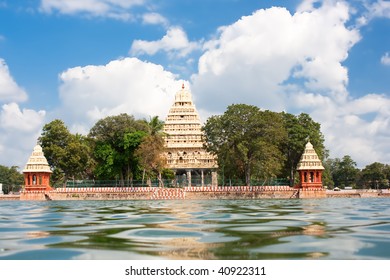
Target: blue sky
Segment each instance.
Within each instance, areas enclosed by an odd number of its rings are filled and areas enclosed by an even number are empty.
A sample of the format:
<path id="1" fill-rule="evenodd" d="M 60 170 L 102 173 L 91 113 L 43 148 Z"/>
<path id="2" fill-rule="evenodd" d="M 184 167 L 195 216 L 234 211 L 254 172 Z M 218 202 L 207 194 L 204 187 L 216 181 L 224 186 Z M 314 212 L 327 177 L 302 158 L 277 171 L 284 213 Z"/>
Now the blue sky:
<path id="1" fill-rule="evenodd" d="M 86 133 L 99 118 L 124 112 L 140 117 L 158 115 L 164 120 L 175 94 L 183 81 L 191 90 L 203 122 L 211 115 L 223 113 L 227 106 L 233 103 L 247 103 L 266 109 L 296 113 L 307 112 L 321 125 L 331 157 L 341 157 L 348 154 L 362 167 L 375 161 L 390 163 L 390 9 L 390 2 L 358 0 L 351 1 L 315 0 L 293 1 L 218 0 L 179 1 L 123 0 L 45 0 L 15 1 L 0 0 L 0 164 L 24 166 L 44 124 L 56 118 L 62 119 L 73 132 Z"/>

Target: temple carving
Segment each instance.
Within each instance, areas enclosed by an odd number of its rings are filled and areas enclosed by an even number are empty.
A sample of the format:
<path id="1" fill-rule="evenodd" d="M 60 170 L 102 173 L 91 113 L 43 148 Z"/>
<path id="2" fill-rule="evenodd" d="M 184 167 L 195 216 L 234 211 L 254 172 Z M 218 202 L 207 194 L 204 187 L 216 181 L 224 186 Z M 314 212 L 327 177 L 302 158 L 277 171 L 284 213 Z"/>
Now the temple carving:
<path id="1" fill-rule="evenodd" d="M 183 186 L 217 186 L 217 161 L 215 156 L 207 152 L 204 147 L 203 134 L 201 127 L 201 122 L 198 113 L 192 100 L 191 92 L 185 88 L 183 83 L 182 88 L 176 93 L 174 102 L 169 111 L 164 123 L 165 143 L 165 155 L 167 162 L 167 167 L 175 172 L 177 184 Z"/>

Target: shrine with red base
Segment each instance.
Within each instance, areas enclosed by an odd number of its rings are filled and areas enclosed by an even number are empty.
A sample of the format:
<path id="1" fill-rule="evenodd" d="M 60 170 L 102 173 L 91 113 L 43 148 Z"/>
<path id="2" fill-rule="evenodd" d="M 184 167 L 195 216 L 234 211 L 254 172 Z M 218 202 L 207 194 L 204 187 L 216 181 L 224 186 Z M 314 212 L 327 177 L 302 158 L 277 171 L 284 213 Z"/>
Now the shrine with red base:
<path id="1" fill-rule="evenodd" d="M 299 174 L 300 182 L 298 186 L 300 190 L 299 195 L 300 198 L 311 197 L 315 198 L 326 197 L 326 193 L 322 183 L 322 175 L 324 168 L 321 161 L 318 156 L 313 146 L 309 141 L 305 146 L 305 148 L 297 167 L 297 170 Z"/>
<path id="2" fill-rule="evenodd" d="M 50 185 L 50 176 L 52 172 L 44 155 L 42 149 L 41 145 L 36 145 L 28 161 L 24 170 L 23 171 L 25 183 L 25 191 L 49 191 L 54 189 Z"/>

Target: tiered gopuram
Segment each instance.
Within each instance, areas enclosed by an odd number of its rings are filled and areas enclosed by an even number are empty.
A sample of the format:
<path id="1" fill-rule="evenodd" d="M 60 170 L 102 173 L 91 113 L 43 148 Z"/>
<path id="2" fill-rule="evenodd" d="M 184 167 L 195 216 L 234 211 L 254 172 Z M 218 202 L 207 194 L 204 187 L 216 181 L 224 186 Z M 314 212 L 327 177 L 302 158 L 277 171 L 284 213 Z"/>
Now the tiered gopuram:
<path id="1" fill-rule="evenodd" d="M 177 184 L 183 186 L 217 186 L 217 162 L 216 157 L 206 151 L 203 146 L 203 133 L 201 130 L 201 122 L 198 113 L 192 100 L 192 96 L 189 90 L 186 89 L 183 84 L 182 89 L 177 92 L 175 96 L 175 101 L 170 109 L 165 121 L 164 127 L 166 152 L 165 152 L 168 168 L 173 170 L 176 174 Z"/>

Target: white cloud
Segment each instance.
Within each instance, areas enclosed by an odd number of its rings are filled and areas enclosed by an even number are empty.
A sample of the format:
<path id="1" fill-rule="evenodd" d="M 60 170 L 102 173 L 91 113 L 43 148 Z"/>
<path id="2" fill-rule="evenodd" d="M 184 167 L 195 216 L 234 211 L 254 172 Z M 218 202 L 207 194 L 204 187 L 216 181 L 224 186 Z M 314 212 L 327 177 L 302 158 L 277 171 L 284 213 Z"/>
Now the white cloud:
<path id="1" fill-rule="evenodd" d="M 80 132 L 88 131 L 96 121 L 109 115 L 115 115 L 121 113 L 126 113 L 134 115 L 137 117 L 145 117 L 157 115 L 164 119 L 174 99 L 174 95 L 179 88 L 181 84 L 173 74 L 163 69 L 163 67 L 152 63 L 143 62 L 135 58 L 126 58 L 124 59 L 112 61 L 106 65 L 94 66 L 77 67 L 69 69 L 62 73 L 60 77 L 62 83 L 60 87 L 60 98 L 62 102 L 61 114 L 68 123 L 72 123 L 71 127 Z"/>
<path id="2" fill-rule="evenodd" d="M 41 0 L 40 10 L 45 13 L 52 13 L 56 11 L 63 14 L 73 15 L 74 14 L 84 14 L 89 16 L 106 17 L 118 19 L 123 20 L 128 20 L 132 18 L 132 15 L 129 10 L 135 6 L 144 4 L 144 0 L 82 0 L 84 1 L 76 0 Z"/>
<path id="3" fill-rule="evenodd" d="M 19 102 L 27 100 L 27 93 L 14 81 L 6 63 L 3 59 L 0 59 L 0 104 L 2 104 L 0 108 L 0 164 L 8 166 L 16 165 L 21 167 L 25 164 L 26 158 L 30 153 L 35 144 L 43 123 L 45 116 L 45 111 L 36 111 L 29 109 L 20 109 L 19 105 L 15 102 Z"/>
<path id="4" fill-rule="evenodd" d="M 383 17 L 390 18 L 390 3 L 389 1 L 379 0 L 376 2 L 375 2 L 368 6 L 369 8 L 369 13 L 371 18 L 378 17 Z"/>
<path id="5" fill-rule="evenodd" d="M 327 149 L 330 149 L 331 157 L 341 157 L 348 154 L 357 162 L 361 168 L 368 164 L 378 161 L 384 163 L 389 162 L 390 156 L 390 148 L 387 144 L 390 140 L 390 99 L 384 95 L 376 94 L 371 94 L 355 99 L 349 98 L 343 102 L 339 102 L 328 97 L 306 93 L 290 96 L 292 107 L 300 108 L 309 113 L 317 121 L 321 123 L 321 127 L 325 136 Z"/>
<path id="6" fill-rule="evenodd" d="M 342 3 L 334 5 L 325 4 L 319 9 L 308 12 L 298 12 L 292 15 L 287 9 L 276 7 L 264 10 L 258 10 L 250 16 L 243 17 L 232 25 L 221 28 L 219 38 L 204 45 L 209 47 L 199 60 L 199 73 L 193 76 L 194 90 L 200 94 L 199 99 L 204 106 L 212 106 L 217 101 L 207 102 L 211 94 L 220 100 L 225 106 L 227 102 L 238 102 L 242 100 L 272 109 L 281 109 L 285 108 L 283 93 L 287 85 L 301 83 L 304 90 L 322 92 L 333 98 L 345 99 L 347 94 L 346 87 L 348 80 L 347 69 L 340 63 L 347 58 L 348 51 L 359 39 L 359 33 L 355 30 L 346 28 L 343 24 L 349 19 L 348 6 Z"/>
<path id="7" fill-rule="evenodd" d="M 348 70 L 343 64 L 350 50 L 360 39 L 359 30 L 347 25 L 350 18 L 350 8 L 345 2 L 325 1 L 318 7 L 318 1 L 308 1 L 302 4 L 295 14 L 291 14 L 287 9 L 275 7 L 257 11 L 249 16 L 243 17 L 231 25 L 220 28 L 217 38 L 204 44 L 208 48 L 199 60 L 198 73 L 192 76 L 192 87 L 197 106 L 205 117 L 211 114 L 207 112 L 221 112 L 231 103 L 242 103 L 253 104 L 265 109 L 282 110 L 295 113 L 308 112 L 316 122 L 321 123 L 326 140 L 325 144 L 330 151 L 332 157 L 341 157 L 348 154 L 358 162 L 361 167 L 374 161 L 389 162 L 390 158 L 390 109 L 390 99 L 385 95 L 371 94 L 358 98 L 351 97 L 347 91 L 348 77 Z"/>
<path id="8" fill-rule="evenodd" d="M 15 101 L 19 102 L 20 101 L 24 101 L 27 99 L 27 95 L 24 89 L 17 85 L 10 73 L 7 65 L 4 60 L 0 58 L 0 102 L 3 101 Z"/>
<path id="9" fill-rule="evenodd" d="M 7 166 L 17 165 L 22 169 L 34 147 L 39 136 L 46 115 L 45 111 L 36 111 L 29 109 L 20 109 L 16 103 L 11 103 L 9 104 L 4 104 L 1 109 L 0 114 L 0 148 L 0 164 Z"/>
<path id="10" fill-rule="evenodd" d="M 164 51 L 171 55 L 177 55 L 180 57 L 184 57 L 193 51 L 200 48 L 200 44 L 197 42 L 193 42 L 189 41 L 187 36 L 183 29 L 179 27 L 169 27 L 166 34 L 160 40 L 152 41 L 138 40 L 134 40 L 130 50 L 130 55 L 140 55 L 144 54 L 153 55 L 160 51 Z"/>
<path id="11" fill-rule="evenodd" d="M 386 52 L 381 58 L 381 62 L 383 65 L 390 66 L 390 57 L 388 52 Z"/>
<path id="12" fill-rule="evenodd" d="M 390 2 L 388 1 L 379 0 L 377 1 L 363 1 L 363 5 L 364 5 L 366 10 L 364 14 L 360 16 L 357 20 L 357 24 L 358 26 L 362 26 L 366 25 L 372 20 L 376 18 L 390 18 Z"/>
<path id="13" fill-rule="evenodd" d="M 33 110 L 29 109 L 24 109 L 21 111 L 18 104 L 14 103 L 9 103 L 11 104 L 6 104 L 2 106 L 2 110 L 0 116 L 0 124 L 3 129 L 27 132 L 35 131 L 39 129 L 45 116 L 45 111 L 39 111 L 37 112 Z"/>
<path id="14" fill-rule="evenodd" d="M 142 18 L 142 22 L 145 24 L 159 25 L 168 26 L 169 22 L 165 17 L 158 13 L 152 12 L 154 13 L 147 13 L 143 14 Z"/>

